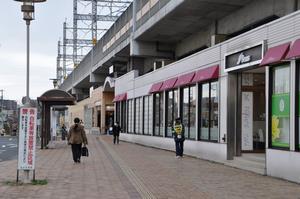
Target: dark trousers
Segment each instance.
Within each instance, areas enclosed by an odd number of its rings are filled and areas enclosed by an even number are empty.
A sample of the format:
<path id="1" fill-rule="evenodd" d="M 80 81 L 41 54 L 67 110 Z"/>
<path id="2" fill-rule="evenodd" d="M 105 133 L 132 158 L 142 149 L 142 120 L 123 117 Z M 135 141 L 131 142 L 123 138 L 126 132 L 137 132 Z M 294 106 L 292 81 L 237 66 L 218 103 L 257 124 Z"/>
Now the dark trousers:
<path id="1" fill-rule="evenodd" d="M 119 135 L 114 135 L 113 142 L 115 145 L 116 141 L 118 145 L 119 143 Z"/>
<path id="2" fill-rule="evenodd" d="M 72 149 L 73 158 L 74 162 L 80 162 L 81 154 L 82 144 L 73 144 L 71 145 Z"/>
<path id="3" fill-rule="evenodd" d="M 183 156 L 184 140 L 183 138 L 177 139 L 179 138 L 175 138 L 175 144 L 176 152 L 176 156 Z"/>

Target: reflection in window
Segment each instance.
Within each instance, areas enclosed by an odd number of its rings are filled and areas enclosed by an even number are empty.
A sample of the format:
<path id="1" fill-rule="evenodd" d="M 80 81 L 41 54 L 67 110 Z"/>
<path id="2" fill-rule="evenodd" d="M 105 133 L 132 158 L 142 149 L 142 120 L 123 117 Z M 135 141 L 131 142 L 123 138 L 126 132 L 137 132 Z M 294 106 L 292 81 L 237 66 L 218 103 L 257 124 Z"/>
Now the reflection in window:
<path id="1" fill-rule="evenodd" d="M 172 127 L 174 123 L 174 121 L 178 116 L 178 90 L 167 91 L 167 99 L 166 103 L 167 111 L 167 116 L 166 123 L 167 121 L 166 129 L 166 133 L 167 131 L 166 137 L 172 137 Z"/>
<path id="2" fill-rule="evenodd" d="M 144 103 L 143 107 L 144 111 L 144 127 L 143 132 L 145 135 L 149 135 L 149 96 L 145 96 L 144 99 Z"/>
<path id="3" fill-rule="evenodd" d="M 274 67 L 272 71 L 273 84 L 272 93 L 272 111 L 271 109 L 272 115 L 271 121 L 272 126 L 271 130 L 272 146 L 275 147 L 280 147 L 287 148 L 289 147 L 290 125 L 289 126 L 290 120 L 290 92 L 289 94 L 290 86 L 289 82 L 290 76 L 290 68 L 288 65 L 282 66 Z"/>
<path id="4" fill-rule="evenodd" d="M 192 139 L 196 139 L 196 88 L 197 87 L 193 86 L 191 87 L 190 88 L 190 96 L 189 101 L 190 105 L 189 118 L 189 138 Z"/>
<path id="5" fill-rule="evenodd" d="M 195 120 L 196 116 L 196 87 L 194 86 L 190 86 L 182 89 L 182 99 L 181 101 L 182 105 L 181 114 L 182 118 L 182 122 L 185 128 L 185 137 L 189 139 L 195 139 L 196 137 L 196 124 Z"/>
<path id="6" fill-rule="evenodd" d="M 297 77 L 298 85 L 297 84 L 298 89 L 297 94 L 297 102 L 296 100 L 297 105 L 295 106 L 299 109 L 295 112 L 299 112 L 297 113 L 298 121 L 298 134 L 296 135 L 296 139 L 298 136 L 298 142 L 297 140 L 298 144 L 297 142 L 298 146 L 297 147 L 299 152 L 300 148 L 300 64 L 298 60 L 297 65 L 297 75 L 298 73 Z"/>
<path id="7" fill-rule="evenodd" d="M 121 104 L 121 121 L 119 121 L 122 129 L 124 131 L 126 131 L 126 101 L 123 101 Z"/>
<path id="8" fill-rule="evenodd" d="M 212 83 L 211 84 L 211 92 L 210 101 L 211 105 L 210 114 L 210 139 L 213 140 L 218 140 L 218 112 L 219 108 L 218 100 L 219 102 L 218 95 L 219 91 L 218 90 L 218 82 L 214 82 Z"/>
<path id="9" fill-rule="evenodd" d="M 202 90 L 201 107 L 201 132 L 200 139 L 207 140 L 209 139 L 209 103 L 209 83 L 202 85 Z"/>
<path id="10" fill-rule="evenodd" d="M 163 134 L 163 97 L 162 93 L 155 93 L 154 96 L 154 105 L 155 103 L 154 110 L 154 135 L 157 136 L 162 136 Z"/>
<path id="11" fill-rule="evenodd" d="M 142 104 L 142 98 L 140 97 L 135 99 L 135 115 L 136 113 L 135 118 L 135 133 L 138 134 L 142 134 L 142 129 L 143 131 L 142 127 L 143 123 L 142 122 L 143 113 Z"/>
<path id="12" fill-rule="evenodd" d="M 185 128 L 185 135 L 188 139 L 189 137 L 189 130 L 188 132 L 189 126 L 189 87 L 187 87 L 183 89 L 183 96 L 182 113 L 182 122 Z"/>
<path id="13" fill-rule="evenodd" d="M 219 124 L 218 119 L 218 107 L 219 109 L 218 100 L 218 92 L 219 94 L 218 87 L 218 83 L 216 80 L 215 82 L 205 83 L 201 85 L 199 85 L 201 92 L 201 96 L 199 96 L 200 100 L 201 107 L 200 122 L 200 139 L 203 140 L 214 141 L 218 141 L 218 135 L 219 137 L 218 128 Z"/>
<path id="14" fill-rule="evenodd" d="M 134 101 L 135 100 L 132 99 L 128 100 L 128 133 L 134 133 Z"/>
<path id="15" fill-rule="evenodd" d="M 119 122 L 120 121 L 121 111 L 121 102 L 115 102 L 116 109 L 115 113 L 116 111 L 116 122 Z"/>

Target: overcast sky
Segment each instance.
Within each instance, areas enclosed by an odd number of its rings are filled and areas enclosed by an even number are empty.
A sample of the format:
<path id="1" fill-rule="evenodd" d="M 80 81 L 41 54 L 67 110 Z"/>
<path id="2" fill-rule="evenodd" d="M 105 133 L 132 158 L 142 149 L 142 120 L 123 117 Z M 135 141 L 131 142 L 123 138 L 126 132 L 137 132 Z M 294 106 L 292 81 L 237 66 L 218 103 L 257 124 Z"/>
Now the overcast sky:
<path id="1" fill-rule="evenodd" d="M 31 22 L 31 39 L 30 43 L 31 47 L 30 52 L 31 56 L 30 73 L 30 97 L 33 99 L 41 95 L 47 90 L 53 88 L 53 83 L 48 79 L 57 77 L 56 76 L 57 40 L 62 37 L 62 31 L 63 23 L 67 17 L 67 22 L 71 23 L 72 19 L 72 4 L 73 0 L 48 0 L 46 2 L 35 5 L 35 20 Z M 1 0 L 0 11 L 0 90 L 4 89 L 4 99 L 16 100 L 20 102 L 22 97 L 26 95 L 26 27 L 25 22 L 22 18 L 21 7 L 21 3 L 11 0 Z"/>

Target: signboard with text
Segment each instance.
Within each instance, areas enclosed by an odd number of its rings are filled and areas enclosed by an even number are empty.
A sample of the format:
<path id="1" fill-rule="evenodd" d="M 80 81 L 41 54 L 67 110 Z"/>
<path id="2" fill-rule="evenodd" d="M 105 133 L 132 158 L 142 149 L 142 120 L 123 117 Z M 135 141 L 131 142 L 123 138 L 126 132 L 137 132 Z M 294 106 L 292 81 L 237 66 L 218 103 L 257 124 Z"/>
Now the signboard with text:
<path id="1" fill-rule="evenodd" d="M 34 170 L 35 166 L 35 157 L 36 141 L 36 137 L 37 115 L 37 110 L 38 109 L 29 107 L 27 108 L 24 107 L 20 109 L 19 134 L 19 142 L 18 163 L 18 169 L 21 170 Z"/>
<path id="2" fill-rule="evenodd" d="M 228 72 L 238 70 L 256 65 L 260 64 L 261 61 L 263 57 L 264 49 L 264 42 L 260 42 L 259 44 L 256 44 L 252 46 L 229 53 L 225 54 L 225 72 Z"/>

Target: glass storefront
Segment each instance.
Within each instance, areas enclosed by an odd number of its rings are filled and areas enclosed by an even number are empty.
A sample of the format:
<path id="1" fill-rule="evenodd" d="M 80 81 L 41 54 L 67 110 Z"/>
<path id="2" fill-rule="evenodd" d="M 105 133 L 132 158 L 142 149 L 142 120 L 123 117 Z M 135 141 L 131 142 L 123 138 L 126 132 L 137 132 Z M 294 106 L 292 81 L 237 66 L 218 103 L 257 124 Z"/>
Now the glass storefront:
<path id="1" fill-rule="evenodd" d="M 289 65 L 282 65 L 280 66 L 276 66 L 271 69 L 272 77 L 272 88 L 271 109 L 271 147 L 289 148 L 290 128 L 290 69 Z"/>
<path id="2" fill-rule="evenodd" d="M 296 83 L 296 90 L 297 88 L 296 95 L 296 121 L 298 121 L 298 124 L 296 126 L 296 131 L 297 129 L 296 136 L 296 150 L 299 151 L 300 151 L 300 62 L 298 61 L 297 60 L 296 69 Z"/>
<path id="3" fill-rule="evenodd" d="M 166 137 L 172 137 L 172 127 L 176 118 L 178 117 L 178 110 L 179 106 L 178 101 L 178 90 L 171 90 L 173 91 L 168 91 L 167 94 L 166 105 L 167 109 L 166 122 Z"/>
<path id="4" fill-rule="evenodd" d="M 116 109 L 115 114 L 116 112 L 115 116 L 116 114 L 116 122 L 120 122 L 121 112 L 121 102 L 115 102 Z"/>
<path id="5" fill-rule="evenodd" d="M 218 132 L 219 126 L 218 115 L 219 117 L 218 111 L 219 107 L 218 92 L 219 94 L 218 87 L 218 82 L 216 81 L 214 82 L 205 83 L 200 85 L 199 86 L 199 99 L 201 107 L 200 108 L 201 113 L 199 114 L 200 118 L 199 117 L 200 125 L 200 140 L 214 141 L 218 141 L 218 137 L 219 133 Z"/>
<path id="6" fill-rule="evenodd" d="M 144 99 L 144 108 L 143 106 L 144 110 L 143 112 L 144 116 L 144 132 L 143 130 L 144 135 L 151 135 L 152 133 L 152 96 L 145 96 Z"/>
<path id="7" fill-rule="evenodd" d="M 135 99 L 135 133 L 138 134 L 143 134 L 143 101 L 142 97 L 140 97 Z"/>
<path id="8" fill-rule="evenodd" d="M 185 137 L 189 139 L 196 139 L 196 86 L 190 86 L 182 89 L 181 108 L 182 106 L 181 110 L 182 122 L 185 128 Z"/>
<path id="9" fill-rule="evenodd" d="M 157 136 L 163 136 L 163 115 L 164 111 L 163 106 L 163 94 L 161 93 L 155 93 L 154 96 L 154 135 Z"/>
<path id="10" fill-rule="evenodd" d="M 124 131 L 122 132 L 127 132 L 126 121 L 126 101 L 122 101 L 121 104 L 121 118 L 120 116 L 121 121 L 119 121 L 122 129 Z"/>
<path id="11" fill-rule="evenodd" d="M 134 101 L 135 100 L 131 99 L 129 100 L 128 101 L 128 111 L 127 109 L 128 113 L 128 133 L 134 133 Z"/>

